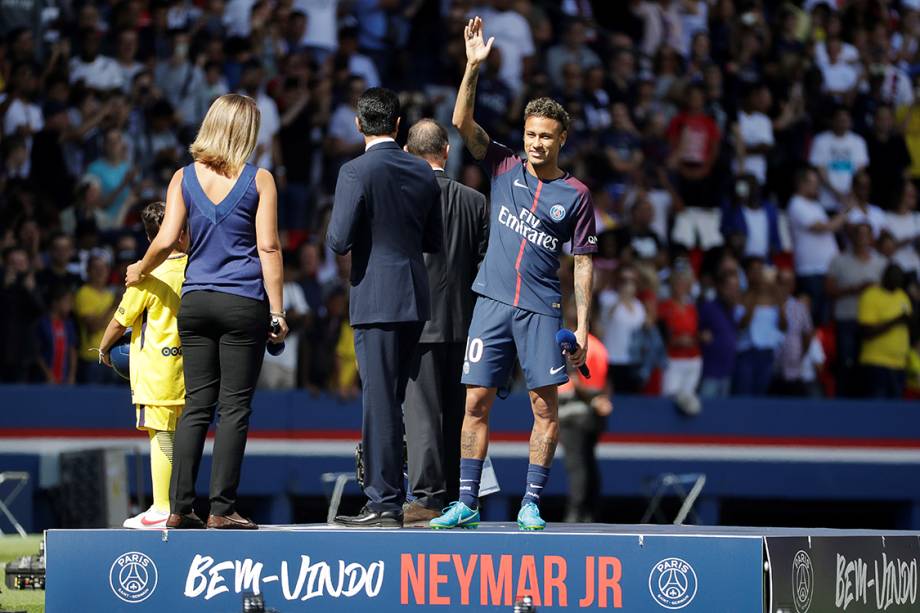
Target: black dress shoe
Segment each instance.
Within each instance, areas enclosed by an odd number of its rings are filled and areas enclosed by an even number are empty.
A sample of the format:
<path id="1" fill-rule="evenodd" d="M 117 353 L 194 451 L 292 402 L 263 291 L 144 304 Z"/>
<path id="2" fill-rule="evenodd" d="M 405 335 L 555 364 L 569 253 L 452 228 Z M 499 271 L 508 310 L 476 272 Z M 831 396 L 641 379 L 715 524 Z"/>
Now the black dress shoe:
<path id="1" fill-rule="evenodd" d="M 168 518 L 166 524 L 166 528 L 177 529 L 204 529 L 206 524 L 193 512 L 185 514 L 172 513 Z"/>
<path id="2" fill-rule="evenodd" d="M 335 521 L 336 524 L 347 527 L 366 528 L 401 528 L 403 524 L 403 514 L 401 510 L 395 510 L 378 512 L 371 510 L 366 506 L 355 516 L 348 516 L 342 515 L 336 516 Z"/>
<path id="3" fill-rule="evenodd" d="M 234 512 L 232 515 L 224 516 L 210 515 L 206 525 L 208 529 L 233 530 L 258 530 L 258 525 Z"/>

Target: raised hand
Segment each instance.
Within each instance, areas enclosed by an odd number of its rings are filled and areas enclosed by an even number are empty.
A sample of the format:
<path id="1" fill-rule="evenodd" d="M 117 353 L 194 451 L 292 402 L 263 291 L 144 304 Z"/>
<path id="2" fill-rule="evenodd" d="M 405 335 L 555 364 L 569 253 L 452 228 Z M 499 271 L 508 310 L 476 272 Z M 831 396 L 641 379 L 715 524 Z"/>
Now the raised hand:
<path id="1" fill-rule="evenodd" d="M 477 16 L 469 21 L 467 25 L 464 29 L 464 36 L 467 58 L 468 62 L 478 64 L 484 61 L 488 57 L 495 37 L 490 37 L 487 42 L 484 41 L 483 30 L 483 23 L 481 18 Z"/>

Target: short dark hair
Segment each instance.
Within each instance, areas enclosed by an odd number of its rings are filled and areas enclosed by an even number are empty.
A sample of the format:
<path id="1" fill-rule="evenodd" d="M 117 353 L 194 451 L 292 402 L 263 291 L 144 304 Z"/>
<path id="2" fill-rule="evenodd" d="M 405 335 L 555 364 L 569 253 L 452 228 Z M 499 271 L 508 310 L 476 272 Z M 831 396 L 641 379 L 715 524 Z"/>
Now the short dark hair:
<path id="1" fill-rule="evenodd" d="M 442 155 L 448 144 L 448 132 L 441 124 L 431 118 L 423 118 L 414 124 L 409 130 L 406 145 L 408 152 L 419 157 L 436 156 Z"/>
<path id="2" fill-rule="evenodd" d="M 141 219 L 145 229 L 148 239 L 153 240 L 158 233 L 165 214 L 165 203 L 161 201 L 156 201 L 148 204 L 144 207 L 141 213 Z"/>
<path id="3" fill-rule="evenodd" d="M 542 97 L 529 101 L 525 108 L 525 120 L 532 116 L 542 117 L 555 120 L 560 123 L 563 133 L 568 130 L 570 119 L 569 115 L 561 104 L 550 98 L 546 97 Z"/>
<path id="4" fill-rule="evenodd" d="M 800 167 L 796 172 L 795 181 L 796 188 L 800 187 L 807 179 L 811 174 L 818 174 L 817 169 L 813 166 L 809 164 Z"/>
<path id="5" fill-rule="evenodd" d="M 365 136 L 376 136 L 393 134 L 397 129 L 397 120 L 400 114 L 400 104 L 397 94 L 391 90 L 379 87 L 367 89 L 360 97 L 357 104 L 357 116 L 362 132 Z"/>

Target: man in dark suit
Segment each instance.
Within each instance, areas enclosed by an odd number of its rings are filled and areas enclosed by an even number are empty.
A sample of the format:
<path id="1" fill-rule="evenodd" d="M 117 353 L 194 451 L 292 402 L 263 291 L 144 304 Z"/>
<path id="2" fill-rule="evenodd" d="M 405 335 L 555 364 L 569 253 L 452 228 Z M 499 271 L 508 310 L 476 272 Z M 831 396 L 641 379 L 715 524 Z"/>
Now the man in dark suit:
<path id="1" fill-rule="evenodd" d="M 432 301 L 431 318 L 424 328 L 418 348 L 417 358 L 406 393 L 405 418 L 408 448 L 409 490 L 416 500 L 404 507 L 404 526 L 427 525 L 449 501 L 457 498 L 459 481 L 460 436 L 465 404 L 465 387 L 461 382 L 466 339 L 476 297 L 471 288 L 488 244 L 489 209 L 484 195 L 449 178 L 444 171 L 449 151 L 448 134 L 445 128 L 432 119 L 423 119 L 410 128 L 406 148 L 408 152 L 425 160 L 435 172 L 441 192 L 440 204 L 443 223 L 443 248 L 441 252 L 425 256 Z"/>
<path id="2" fill-rule="evenodd" d="M 343 255 L 351 252 L 350 322 L 354 329 L 356 352 L 363 390 L 363 443 L 367 503 L 357 516 L 338 516 L 336 522 L 349 527 L 401 527 L 405 497 L 402 466 L 403 424 L 401 407 L 416 347 L 425 322 L 430 318 L 430 293 L 423 252 L 439 252 L 442 241 L 440 190 L 429 164 L 401 150 L 394 140 L 398 130 L 400 106 L 395 92 L 381 88 L 368 89 L 357 103 L 356 127 L 365 137 L 366 153 L 342 166 L 337 180 L 334 205 L 326 239 L 333 252 Z"/>

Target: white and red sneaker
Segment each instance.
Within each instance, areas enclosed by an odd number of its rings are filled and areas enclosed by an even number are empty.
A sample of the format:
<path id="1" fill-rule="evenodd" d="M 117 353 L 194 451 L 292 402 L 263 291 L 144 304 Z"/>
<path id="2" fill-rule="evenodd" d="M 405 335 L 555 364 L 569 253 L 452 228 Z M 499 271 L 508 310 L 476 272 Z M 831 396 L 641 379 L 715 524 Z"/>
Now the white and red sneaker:
<path id="1" fill-rule="evenodd" d="M 168 512 L 159 511 L 151 506 L 149 509 L 133 517 L 126 519 L 123 523 L 124 528 L 145 530 L 166 529 L 166 522 L 169 516 Z"/>

